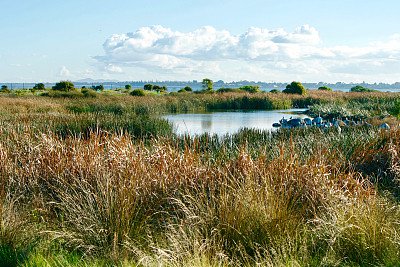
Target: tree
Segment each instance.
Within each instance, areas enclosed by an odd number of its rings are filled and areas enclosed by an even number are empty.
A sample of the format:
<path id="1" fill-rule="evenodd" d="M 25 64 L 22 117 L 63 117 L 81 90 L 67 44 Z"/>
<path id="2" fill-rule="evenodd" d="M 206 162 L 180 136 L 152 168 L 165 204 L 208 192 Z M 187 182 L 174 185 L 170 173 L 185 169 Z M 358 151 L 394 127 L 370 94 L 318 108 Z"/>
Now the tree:
<path id="1" fill-rule="evenodd" d="M 321 86 L 323 87 L 319 87 L 318 90 L 321 90 L 332 91 L 332 89 L 326 86 Z"/>
<path id="2" fill-rule="evenodd" d="M 154 91 L 159 92 L 162 90 L 162 87 L 158 85 L 154 85 L 153 88 Z"/>
<path id="3" fill-rule="evenodd" d="M 152 91 L 153 89 L 153 85 L 149 83 L 148 83 L 144 85 L 144 90 L 148 91 Z"/>
<path id="4" fill-rule="evenodd" d="M 102 85 L 98 85 L 96 86 L 92 86 L 92 89 L 98 91 L 103 91 L 104 90 L 104 86 Z"/>
<path id="5" fill-rule="evenodd" d="M 222 87 L 218 89 L 217 92 L 217 93 L 221 93 L 234 92 L 239 92 L 239 89 L 229 88 Z"/>
<path id="6" fill-rule="evenodd" d="M 0 91 L 1 92 L 9 93 L 10 91 L 6 85 L 2 85 Z"/>
<path id="7" fill-rule="evenodd" d="M 374 92 L 378 90 L 374 90 L 372 89 L 366 88 L 360 85 L 359 85 L 352 87 L 350 90 L 350 92 Z"/>
<path id="8" fill-rule="evenodd" d="M 240 87 L 237 89 L 241 90 L 251 93 L 261 92 L 261 89 L 260 91 L 259 86 L 245 85 L 247 86 Z"/>
<path id="9" fill-rule="evenodd" d="M 34 91 L 41 90 L 45 90 L 45 85 L 42 83 L 37 83 L 39 84 L 35 84 L 35 86 L 33 88 Z"/>
<path id="10" fill-rule="evenodd" d="M 143 89 L 134 89 L 130 94 L 130 95 L 135 96 L 145 96 L 146 94 Z"/>
<path id="11" fill-rule="evenodd" d="M 162 86 L 162 87 L 158 85 L 154 85 L 153 88 L 154 91 L 158 92 L 158 93 L 167 91 L 167 87 L 166 86 Z"/>
<path id="12" fill-rule="evenodd" d="M 184 87 L 186 88 L 182 88 L 187 92 L 192 92 L 193 91 L 191 87 L 189 86 Z"/>
<path id="13" fill-rule="evenodd" d="M 73 91 L 75 89 L 74 84 L 70 81 L 61 81 L 57 83 L 52 88 L 53 90 L 60 91 L 66 91 L 64 92 Z"/>
<path id="14" fill-rule="evenodd" d="M 125 87 L 125 89 L 130 90 L 131 89 L 131 85 L 130 84 L 126 84 Z"/>
<path id="15" fill-rule="evenodd" d="M 213 91 L 213 81 L 211 79 L 205 78 L 204 80 L 203 78 L 202 85 L 203 90 L 212 91 Z"/>
<path id="16" fill-rule="evenodd" d="M 284 93 L 290 94 L 294 94 L 305 95 L 306 94 L 306 90 L 303 85 L 299 82 L 293 81 L 292 83 L 287 85 L 286 87 L 287 88 L 282 91 Z"/>

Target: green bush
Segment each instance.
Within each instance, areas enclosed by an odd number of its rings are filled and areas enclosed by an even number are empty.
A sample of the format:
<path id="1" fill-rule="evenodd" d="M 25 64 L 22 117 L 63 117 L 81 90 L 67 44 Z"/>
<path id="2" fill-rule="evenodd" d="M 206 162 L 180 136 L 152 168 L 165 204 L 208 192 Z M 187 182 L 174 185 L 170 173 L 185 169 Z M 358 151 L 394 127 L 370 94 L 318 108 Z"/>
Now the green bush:
<path id="1" fill-rule="evenodd" d="M 259 90 L 259 86 L 245 85 L 247 86 L 240 87 L 237 89 L 242 90 L 250 93 L 254 93 L 261 92 L 260 88 Z"/>
<path id="2" fill-rule="evenodd" d="M 285 90 L 283 90 L 283 93 L 292 94 L 306 95 L 306 90 L 303 85 L 299 82 L 293 81 L 292 83 L 287 85 Z"/>
<path id="3" fill-rule="evenodd" d="M 332 89 L 326 86 L 322 86 L 317 89 L 320 90 L 332 91 Z"/>
<path id="4" fill-rule="evenodd" d="M 149 83 L 148 83 L 144 85 L 144 90 L 148 91 L 152 91 L 153 89 L 153 85 Z"/>
<path id="5" fill-rule="evenodd" d="M 81 98 L 86 96 L 82 93 L 75 90 L 73 91 L 66 91 L 68 92 L 60 91 L 50 91 L 44 92 L 39 96 L 46 96 L 56 98 Z"/>
<path id="6" fill-rule="evenodd" d="M 133 96 L 145 96 L 146 94 L 143 89 L 134 89 L 131 93 L 130 91 L 130 95 Z"/>
<path id="7" fill-rule="evenodd" d="M 85 97 L 96 97 L 97 95 L 97 94 L 94 90 L 86 88 L 82 88 L 81 91 Z"/>
<path id="8" fill-rule="evenodd" d="M 57 83 L 52 88 L 53 90 L 58 91 L 62 91 L 67 92 L 75 90 L 74 84 L 70 81 L 61 81 Z"/>
<path id="9" fill-rule="evenodd" d="M 193 91 L 191 87 L 189 86 L 187 86 L 183 89 L 188 92 L 192 92 Z"/>
<path id="10" fill-rule="evenodd" d="M 222 87 L 221 89 L 220 87 L 217 91 L 217 93 L 221 93 L 232 92 L 237 92 L 240 90 L 232 88 L 228 88 Z"/>
<path id="11" fill-rule="evenodd" d="M 12 91 L 9 89 L 8 88 L 6 85 L 2 85 L 0 91 L 0 92 L 9 93 Z"/>
<path id="12" fill-rule="evenodd" d="M 378 90 L 374 90 L 372 89 L 366 88 L 360 85 L 359 85 L 352 87 L 350 90 L 350 92 L 375 92 Z"/>

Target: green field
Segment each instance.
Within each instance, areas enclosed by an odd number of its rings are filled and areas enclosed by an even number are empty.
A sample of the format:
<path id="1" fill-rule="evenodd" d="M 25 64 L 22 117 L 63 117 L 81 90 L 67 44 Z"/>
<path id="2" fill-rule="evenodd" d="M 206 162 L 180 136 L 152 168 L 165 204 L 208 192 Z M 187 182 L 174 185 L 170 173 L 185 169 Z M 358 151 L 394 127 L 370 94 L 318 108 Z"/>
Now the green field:
<path id="1" fill-rule="evenodd" d="M 295 266 L 400 266 L 400 163 L 399 94 L 372 92 L 358 93 L 328 92 L 315 90 L 304 96 L 272 93 L 152 94 L 145 96 L 132 96 L 125 94 L 98 93 L 94 96 L 84 96 L 81 92 L 62 96 L 2 95 L 0 102 L 0 266 Z M 343 127 L 340 133 L 334 128 L 323 131 L 317 128 L 282 130 L 273 133 L 249 129 L 221 138 L 204 134 L 195 138 L 174 135 L 170 124 L 158 115 L 179 112 L 195 112 L 219 109 L 284 109 L 294 107 L 309 107 L 311 116 L 321 115 L 326 118 L 364 119 L 373 126 Z M 378 126 L 385 122 L 391 126 L 391 130 L 381 130 Z"/>

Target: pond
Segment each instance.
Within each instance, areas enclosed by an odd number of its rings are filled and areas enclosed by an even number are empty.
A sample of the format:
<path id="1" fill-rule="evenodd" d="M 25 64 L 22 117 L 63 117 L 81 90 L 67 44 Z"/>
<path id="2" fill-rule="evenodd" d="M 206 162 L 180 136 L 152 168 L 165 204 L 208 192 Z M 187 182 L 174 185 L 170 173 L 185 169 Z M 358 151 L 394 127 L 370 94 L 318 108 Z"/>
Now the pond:
<path id="1" fill-rule="evenodd" d="M 232 134 L 237 132 L 243 128 L 252 128 L 264 130 L 276 130 L 272 126 L 273 123 L 278 122 L 282 117 L 289 118 L 291 117 L 296 118 L 308 118 L 308 116 L 302 113 L 308 109 L 287 109 L 289 110 L 255 111 L 233 111 L 213 112 L 190 114 L 172 114 L 163 116 L 162 118 L 166 119 L 172 123 L 177 134 L 188 134 L 191 136 L 199 135 L 207 132 L 212 135 L 216 134 L 221 136 L 227 134 Z"/>

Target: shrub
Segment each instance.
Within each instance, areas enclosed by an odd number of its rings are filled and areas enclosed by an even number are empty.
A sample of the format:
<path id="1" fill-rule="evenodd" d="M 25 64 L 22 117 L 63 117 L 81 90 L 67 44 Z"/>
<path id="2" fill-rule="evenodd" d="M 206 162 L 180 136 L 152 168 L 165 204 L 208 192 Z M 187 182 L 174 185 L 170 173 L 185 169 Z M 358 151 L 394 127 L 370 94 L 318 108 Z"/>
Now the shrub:
<path id="1" fill-rule="evenodd" d="M 187 86 L 183 89 L 188 92 L 192 92 L 193 91 L 191 87 L 189 86 Z"/>
<path id="2" fill-rule="evenodd" d="M 1 92 L 10 93 L 11 91 L 12 90 L 8 89 L 9 88 L 5 85 L 2 85 L 0 91 Z"/>
<path id="3" fill-rule="evenodd" d="M 61 81 L 57 83 L 52 88 L 53 90 L 58 91 L 62 91 L 67 92 L 75 90 L 74 84 L 70 81 Z"/>
<path id="4" fill-rule="evenodd" d="M 153 89 L 153 85 L 149 83 L 148 83 L 144 85 L 144 90 L 148 91 L 152 91 Z"/>
<path id="5" fill-rule="evenodd" d="M 135 89 L 129 94 L 132 96 L 145 96 L 146 94 L 143 89 Z"/>
<path id="6" fill-rule="evenodd" d="M 366 88 L 360 85 L 359 85 L 352 87 L 350 90 L 350 92 L 375 92 L 378 90 L 374 90 L 372 89 Z"/>
<path id="7" fill-rule="evenodd" d="M 153 88 L 154 91 L 158 92 L 158 93 L 167 91 L 167 87 L 165 86 L 154 85 Z"/>
<path id="8" fill-rule="evenodd" d="M 205 78 L 204 80 L 203 78 L 202 85 L 203 90 L 212 91 L 212 92 L 214 91 L 213 88 L 213 81 L 211 79 Z"/>
<path id="9" fill-rule="evenodd" d="M 237 92 L 240 90 L 232 88 L 227 88 L 223 87 L 219 89 L 218 88 L 217 93 L 235 92 Z"/>
<path id="10" fill-rule="evenodd" d="M 259 86 L 245 85 L 247 86 L 240 87 L 237 89 L 241 90 L 251 93 L 261 92 L 261 89 L 260 91 Z"/>
<path id="11" fill-rule="evenodd" d="M 91 89 L 86 88 L 82 88 L 81 91 L 85 97 L 96 97 L 97 95 L 97 93 Z"/>
<path id="12" fill-rule="evenodd" d="M 322 86 L 317 89 L 320 90 L 332 91 L 332 89 L 326 86 Z"/>
<path id="13" fill-rule="evenodd" d="M 306 95 L 306 90 L 303 85 L 299 82 L 293 81 L 292 83 L 287 85 L 285 90 L 283 90 L 283 92 L 289 94 L 293 94 Z"/>
<path id="14" fill-rule="evenodd" d="M 97 91 L 103 91 L 104 90 L 104 86 L 102 85 L 96 85 L 98 86 L 93 86 L 92 88 Z"/>
<path id="15" fill-rule="evenodd" d="M 270 93 L 279 94 L 280 92 L 280 91 L 276 89 L 273 89 L 269 91 Z"/>

